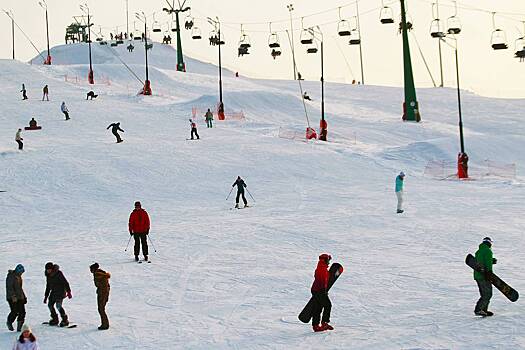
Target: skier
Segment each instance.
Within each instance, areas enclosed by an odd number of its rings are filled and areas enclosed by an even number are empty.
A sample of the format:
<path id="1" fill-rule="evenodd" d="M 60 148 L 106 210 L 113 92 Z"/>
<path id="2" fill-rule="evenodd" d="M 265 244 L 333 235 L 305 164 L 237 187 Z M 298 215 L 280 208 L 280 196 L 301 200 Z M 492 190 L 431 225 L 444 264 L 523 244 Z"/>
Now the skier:
<path id="1" fill-rule="evenodd" d="M 235 208 L 239 209 L 239 200 L 241 195 L 243 200 L 245 209 L 247 207 L 248 207 L 247 201 L 244 194 L 244 189 L 248 187 L 247 186 L 243 179 L 239 176 L 238 177 L 232 186 L 232 187 L 237 186 L 237 188 L 236 203 Z"/>
<path id="2" fill-rule="evenodd" d="M 21 333 L 19 337 L 13 346 L 12 350 L 40 350 L 39 345 L 29 325 L 24 324 L 21 329 Z"/>
<path id="3" fill-rule="evenodd" d="M 17 319 L 17 331 L 20 332 L 24 322 L 26 313 L 25 308 L 25 304 L 27 303 L 27 299 L 23 289 L 23 284 L 22 275 L 25 271 L 23 264 L 18 264 L 14 270 L 9 270 L 6 279 L 6 298 L 10 308 L 10 312 L 7 318 L 6 326 L 10 331 L 14 331 L 13 322 Z"/>
<path id="4" fill-rule="evenodd" d="M 403 194 L 404 180 L 405 174 L 402 170 L 396 178 L 395 185 L 395 191 L 397 198 L 397 213 L 399 214 L 405 212 L 402 208 L 403 202 Z"/>
<path id="5" fill-rule="evenodd" d="M 22 84 L 22 88 L 20 92 L 22 92 L 22 94 L 23 100 L 27 100 L 28 98 L 26 93 L 27 93 L 25 86 L 25 84 Z"/>
<path id="6" fill-rule="evenodd" d="M 48 85 L 45 85 L 43 89 L 43 96 L 42 100 L 43 102 L 45 97 L 46 98 L 48 102 L 49 100 L 48 94 L 49 92 Z"/>
<path id="7" fill-rule="evenodd" d="M 141 204 L 140 201 L 135 201 L 135 208 L 130 215 L 129 220 L 129 232 L 134 238 L 135 243 L 134 248 L 135 261 L 139 261 L 139 256 L 140 246 L 142 243 L 142 250 L 145 261 L 148 261 L 148 250 L 147 235 L 149 234 L 150 226 L 150 220 L 148 214 L 145 210 L 141 208 Z"/>
<path id="8" fill-rule="evenodd" d="M 62 112 L 65 116 L 65 120 L 69 120 L 70 119 L 69 115 L 69 111 L 64 101 L 63 101 L 61 105 L 61 110 Z"/>
<path id="9" fill-rule="evenodd" d="M 95 94 L 94 91 L 93 92 L 92 90 L 88 92 L 87 95 L 86 100 L 90 99 L 93 100 L 93 99 L 98 97 L 99 96 Z"/>
<path id="10" fill-rule="evenodd" d="M 22 150 L 23 150 L 23 138 L 21 136 L 22 129 L 20 128 L 19 128 L 15 136 L 15 140 L 18 144 L 19 148 L 17 149 Z"/>
<path id="11" fill-rule="evenodd" d="M 307 100 L 311 101 L 311 99 L 309 95 L 308 95 L 306 91 L 303 93 L 303 97 L 306 101 Z"/>
<path id="12" fill-rule="evenodd" d="M 105 330 L 109 329 L 109 321 L 107 315 L 105 311 L 105 307 L 109 299 L 110 287 L 109 280 L 111 276 L 109 272 L 105 272 L 105 271 L 101 269 L 98 263 L 93 263 L 95 264 L 90 265 L 90 271 L 94 277 L 94 283 L 97 289 L 97 300 L 98 310 L 101 320 L 101 324 L 98 328 L 98 330 Z"/>
<path id="13" fill-rule="evenodd" d="M 68 317 L 62 305 L 63 303 L 63 299 L 67 296 L 70 300 L 72 297 L 70 286 L 68 282 L 59 267 L 59 265 L 49 262 L 45 264 L 46 287 L 43 303 L 47 303 L 50 311 L 51 318 L 48 325 L 59 325 L 66 328 L 69 324 Z M 55 310 L 55 306 L 59 312 L 62 320 L 59 324 L 58 316 Z"/>
<path id="14" fill-rule="evenodd" d="M 493 312 L 487 310 L 492 294 L 492 283 L 486 278 L 484 273 L 474 271 L 474 278 L 478 286 L 480 297 L 476 304 L 474 313 L 479 316 L 493 316 Z M 497 259 L 493 258 L 493 253 L 491 249 L 493 243 L 490 237 L 485 237 L 480 245 L 478 250 L 475 254 L 475 257 L 479 264 L 483 266 L 485 270 L 492 272 L 493 268 L 493 264 L 497 264 Z"/>
<path id="15" fill-rule="evenodd" d="M 120 128 L 120 122 L 116 122 L 118 123 L 113 123 L 108 126 L 107 129 L 112 128 L 112 130 L 111 130 L 113 134 L 116 138 L 117 139 L 117 143 L 119 143 L 123 142 L 123 141 L 118 133 L 118 131 L 124 132 L 125 131 Z"/>
<path id="16" fill-rule="evenodd" d="M 328 268 L 331 260 L 331 255 L 325 253 L 320 255 L 319 260 L 314 275 L 314 281 L 311 288 L 312 297 L 316 300 L 316 304 L 312 318 L 312 325 L 314 332 L 318 332 L 328 330 L 333 330 L 333 326 L 329 325 L 331 309 L 332 305 L 327 293 L 329 274 Z M 321 317 L 321 311 L 322 313 L 322 320 Z M 320 321 L 322 322 L 320 326 Z"/>
<path id="17" fill-rule="evenodd" d="M 199 136 L 197 132 L 197 127 L 195 122 L 191 119 L 189 119 L 190 124 L 191 128 L 191 140 L 194 140 L 194 134 L 199 140 Z"/>
<path id="18" fill-rule="evenodd" d="M 205 118 L 207 125 L 208 128 L 212 128 L 213 115 L 209 108 L 208 109 L 205 115 Z"/>

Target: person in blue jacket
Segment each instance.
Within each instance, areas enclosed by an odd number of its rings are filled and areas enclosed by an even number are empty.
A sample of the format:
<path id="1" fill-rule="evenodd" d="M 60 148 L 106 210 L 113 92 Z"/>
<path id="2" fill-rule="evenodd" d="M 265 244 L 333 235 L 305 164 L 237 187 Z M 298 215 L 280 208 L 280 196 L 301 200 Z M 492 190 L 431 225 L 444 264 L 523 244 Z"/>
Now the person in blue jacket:
<path id="1" fill-rule="evenodd" d="M 405 174 L 402 170 L 396 178 L 395 185 L 395 191 L 397 198 L 397 213 L 399 214 L 404 212 L 403 207 L 402 209 L 403 201 L 403 194 L 404 182 Z"/>

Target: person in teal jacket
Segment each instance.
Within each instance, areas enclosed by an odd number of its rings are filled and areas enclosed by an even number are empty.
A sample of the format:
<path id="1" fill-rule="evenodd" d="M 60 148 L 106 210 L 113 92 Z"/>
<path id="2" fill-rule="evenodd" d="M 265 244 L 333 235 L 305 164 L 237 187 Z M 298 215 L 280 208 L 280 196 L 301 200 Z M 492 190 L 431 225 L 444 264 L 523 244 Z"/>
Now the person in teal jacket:
<path id="1" fill-rule="evenodd" d="M 477 283 L 480 295 L 480 298 L 476 304 L 474 312 L 479 316 L 492 316 L 494 312 L 488 311 L 488 307 L 492 294 L 492 283 L 486 278 L 485 273 L 474 271 L 474 278 Z M 496 264 L 497 260 L 493 257 L 493 253 L 491 249 L 492 245 L 492 241 L 490 237 L 485 237 L 480 245 L 478 250 L 475 254 L 475 257 L 478 263 L 484 267 L 485 271 L 493 272 L 493 264 Z"/>
<path id="2" fill-rule="evenodd" d="M 399 175 L 396 177 L 395 186 L 395 191 L 397 198 L 397 213 L 399 214 L 405 212 L 402 208 L 403 200 L 403 195 L 404 179 L 405 175 L 403 171 L 401 171 Z"/>

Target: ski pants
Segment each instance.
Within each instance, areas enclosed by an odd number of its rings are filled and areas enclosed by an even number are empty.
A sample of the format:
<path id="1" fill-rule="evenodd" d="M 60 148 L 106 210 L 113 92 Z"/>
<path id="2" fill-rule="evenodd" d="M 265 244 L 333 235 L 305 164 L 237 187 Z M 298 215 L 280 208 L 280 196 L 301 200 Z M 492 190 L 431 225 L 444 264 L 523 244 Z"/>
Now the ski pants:
<path id="1" fill-rule="evenodd" d="M 478 287 L 480 295 L 480 298 L 476 304 L 475 308 L 475 312 L 478 312 L 482 310 L 487 311 L 490 300 L 492 296 L 492 285 L 490 281 L 486 280 L 476 280 Z"/>
<path id="2" fill-rule="evenodd" d="M 247 205 L 247 201 L 244 194 L 244 191 L 238 191 L 236 197 L 236 204 L 239 204 L 239 200 L 242 195 L 242 199 L 245 205 Z"/>
<path id="3" fill-rule="evenodd" d="M 23 93 L 23 100 L 27 100 L 28 98 L 25 90 L 21 93 Z"/>
<path id="4" fill-rule="evenodd" d="M 397 210 L 403 210 L 402 205 L 403 207 L 403 191 L 398 191 L 400 192 L 396 192 L 397 200 Z"/>
<path id="5" fill-rule="evenodd" d="M 48 99 L 46 100 L 49 101 L 49 98 L 47 93 L 44 93 L 43 96 L 42 101 L 44 101 L 44 99 Z"/>
<path id="6" fill-rule="evenodd" d="M 16 141 L 18 144 L 18 148 L 19 150 L 23 150 L 23 142 L 19 140 L 16 140 Z"/>
<path id="7" fill-rule="evenodd" d="M 211 119 L 207 119 L 206 122 L 207 122 L 207 126 L 208 128 L 212 128 L 212 120 Z"/>
<path id="8" fill-rule="evenodd" d="M 116 137 L 117 141 L 117 143 L 122 142 L 122 140 L 120 136 L 117 131 L 112 131 L 113 135 Z"/>
<path id="9" fill-rule="evenodd" d="M 67 316 L 65 311 L 63 307 L 62 306 L 63 302 L 63 298 L 58 299 L 50 298 L 48 302 L 48 307 L 50 311 L 51 319 L 55 319 L 58 320 L 58 316 L 56 311 L 55 310 L 55 306 L 57 307 L 56 308 L 60 314 L 60 315 L 63 320 L 66 319 L 67 321 Z"/>
<path id="10" fill-rule="evenodd" d="M 98 312 L 100 316 L 101 320 L 101 326 L 104 327 L 109 327 L 109 322 L 108 317 L 105 310 L 106 305 L 109 299 L 109 290 L 106 292 L 100 292 L 100 294 L 97 290 L 97 300 Z"/>
<path id="11" fill-rule="evenodd" d="M 196 128 L 192 128 L 191 131 L 191 137 L 192 141 L 194 138 L 194 134 L 198 140 L 199 138 L 199 134 L 198 136 L 197 130 Z"/>
<path id="12" fill-rule="evenodd" d="M 65 116 L 66 120 L 69 120 L 70 119 L 69 114 L 67 111 L 63 111 L 63 113 Z"/>
<path id="13" fill-rule="evenodd" d="M 17 300 L 17 302 L 8 301 L 10 309 L 10 313 L 9 313 L 7 318 L 7 322 L 12 323 L 17 319 L 18 319 L 18 323 L 24 324 L 26 312 L 25 309 L 25 300 Z"/>
<path id="14" fill-rule="evenodd" d="M 327 292 L 321 291 L 323 292 L 312 292 L 313 297 L 316 302 L 314 308 L 312 316 L 312 325 L 319 325 L 321 318 L 321 311 L 322 313 L 322 322 L 330 323 L 330 316 L 332 304 L 328 296 Z"/>
<path id="15" fill-rule="evenodd" d="M 143 233 L 134 233 L 133 235 L 135 243 L 134 248 L 134 255 L 138 257 L 140 250 L 141 243 L 142 245 L 142 252 L 144 256 L 148 256 L 148 249 L 147 234 Z"/>

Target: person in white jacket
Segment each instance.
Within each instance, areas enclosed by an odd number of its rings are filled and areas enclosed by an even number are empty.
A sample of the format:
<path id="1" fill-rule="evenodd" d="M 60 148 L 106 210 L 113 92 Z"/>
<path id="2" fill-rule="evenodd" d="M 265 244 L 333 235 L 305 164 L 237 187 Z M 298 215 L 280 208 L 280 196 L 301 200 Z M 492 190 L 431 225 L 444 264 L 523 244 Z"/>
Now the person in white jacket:
<path id="1" fill-rule="evenodd" d="M 37 341 L 35 336 L 33 335 L 30 327 L 26 324 L 25 323 L 22 327 L 20 336 L 17 340 L 13 346 L 12 350 L 40 350 L 39 345 Z"/>
<path id="2" fill-rule="evenodd" d="M 63 101 L 61 105 L 61 110 L 63 114 L 64 114 L 66 119 L 64 120 L 68 120 L 70 119 L 69 115 L 69 111 L 64 101 Z"/>
<path id="3" fill-rule="evenodd" d="M 21 136 L 22 129 L 19 128 L 17 132 L 15 137 L 15 141 L 18 143 L 19 148 L 17 149 L 22 150 L 23 150 L 23 138 Z"/>

